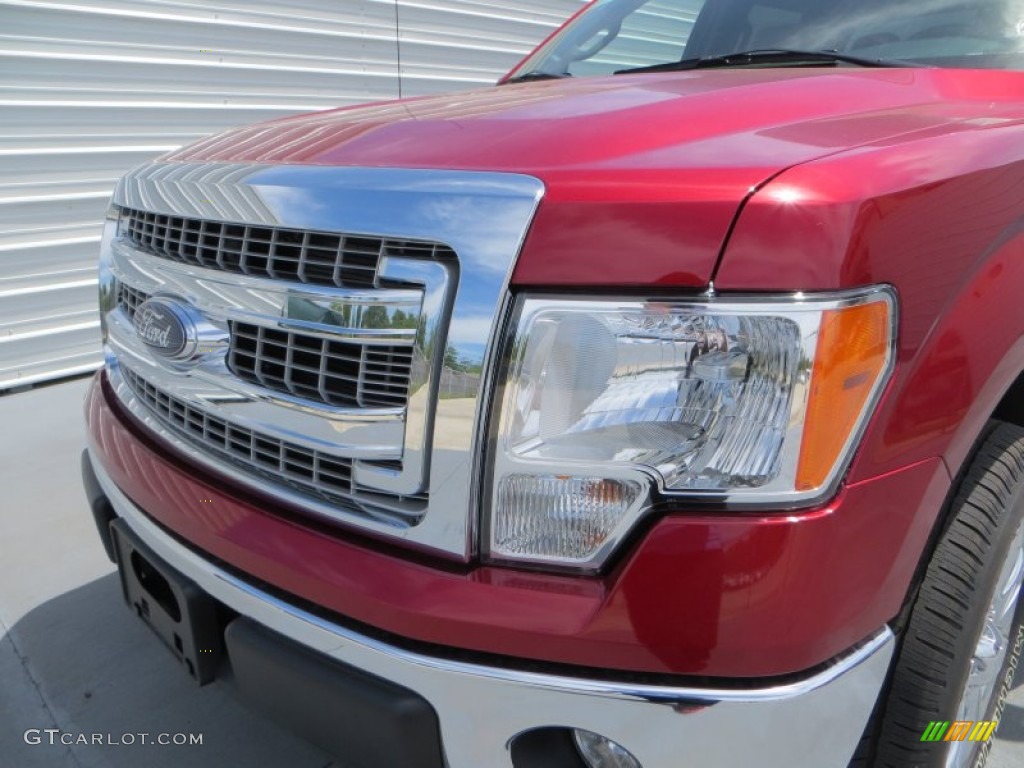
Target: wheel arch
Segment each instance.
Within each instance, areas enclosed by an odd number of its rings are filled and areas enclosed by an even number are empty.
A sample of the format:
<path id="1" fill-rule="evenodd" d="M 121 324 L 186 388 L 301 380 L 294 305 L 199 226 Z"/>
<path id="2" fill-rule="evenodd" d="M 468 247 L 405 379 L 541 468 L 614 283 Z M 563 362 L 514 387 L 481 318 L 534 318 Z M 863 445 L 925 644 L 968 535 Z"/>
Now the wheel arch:
<path id="1" fill-rule="evenodd" d="M 992 418 L 1024 427 L 1024 370 L 1022 370 L 1007 390 L 992 414 Z"/>

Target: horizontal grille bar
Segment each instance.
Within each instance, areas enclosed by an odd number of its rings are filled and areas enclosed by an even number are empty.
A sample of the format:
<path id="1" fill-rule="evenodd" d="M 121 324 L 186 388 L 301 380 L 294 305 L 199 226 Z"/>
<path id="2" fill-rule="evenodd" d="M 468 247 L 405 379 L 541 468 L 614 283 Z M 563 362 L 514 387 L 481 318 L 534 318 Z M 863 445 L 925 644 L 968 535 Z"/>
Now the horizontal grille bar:
<path id="1" fill-rule="evenodd" d="M 404 407 L 407 401 L 412 363 L 411 347 L 373 346 L 338 341 L 239 322 L 232 322 L 228 367 L 238 377 L 276 391 L 285 392 L 295 396 L 336 406 L 364 408 L 381 407 Z"/>
<path id="2" fill-rule="evenodd" d="M 279 330 L 242 322 L 229 322 L 230 346 L 226 362 L 232 373 L 242 379 L 269 389 L 311 401 L 339 407 L 360 408 L 401 408 L 407 405 L 414 352 L 409 346 L 369 345 L 331 340 L 317 336 Z M 120 282 L 117 286 L 117 302 L 130 320 L 138 307 L 151 297 L 146 293 Z"/>
<path id="3" fill-rule="evenodd" d="M 343 504 L 373 517 L 408 522 L 409 510 L 426 505 L 426 494 L 405 497 L 391 496 L 357 488 L 352 478 L 352 461 L 275 438 L 229 422 L 161 390 L 130 369 L 122 367 L 122 375 L 134 394 L 165 424 L 197 448 L 226 459 L 248 471 L 323 501 Z"/>
<path id="4" fill-rule="evenodd" d="M 276 227 L 256 226 L 162 214 L 134 209 L 122 208 L 119 233 L 139 249 L 162 258 L 212 269 L 259 277 L 346 288 L 375 287 L 381 258 L 386 256 L 418 258 L 449 258 L 455 255 L 448 247 L 438 244 Z"/>

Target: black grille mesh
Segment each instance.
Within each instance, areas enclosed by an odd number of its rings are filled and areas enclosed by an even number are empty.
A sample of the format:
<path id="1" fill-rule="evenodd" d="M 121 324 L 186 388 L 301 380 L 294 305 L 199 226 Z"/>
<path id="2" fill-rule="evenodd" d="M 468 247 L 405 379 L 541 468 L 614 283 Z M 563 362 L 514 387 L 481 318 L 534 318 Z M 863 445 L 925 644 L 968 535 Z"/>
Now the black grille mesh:
<path id="1" fill-rule="evenodd" d="M 348 288 L 370 288 L 375 287 L 380 260 L 383 256 L 433 258 L 447 258 L 455 255 L 449 248 L 438 244 L 273 227 L 246 225 L 122 208 L 119 232 L 137 248 L 156 256 L 179 262 L 245 275 Z"/>

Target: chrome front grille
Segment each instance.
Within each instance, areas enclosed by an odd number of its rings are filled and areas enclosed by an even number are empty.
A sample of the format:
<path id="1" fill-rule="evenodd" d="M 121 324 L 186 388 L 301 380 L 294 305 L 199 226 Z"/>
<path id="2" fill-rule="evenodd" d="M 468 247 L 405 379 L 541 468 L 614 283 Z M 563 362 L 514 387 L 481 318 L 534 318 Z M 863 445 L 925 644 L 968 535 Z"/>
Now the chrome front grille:
<path id="1" fill-rule="evenodd" d="M 258 474 L 275 482 L 285 482 L 296 490 L 336 504 L 354 506 L 360 511 L 385 520 L 395 517 L 395 505 L 369 489 L 359 489 L 354 482 L 352 461 L 272 437 L 227 421 L 161 390 L 130 369 L 123 369 L 123 376 L 130 389 L 150 410 L 179 435 L 200 446 L 205 451 L 215 453 L 250 472 Z M 426 495 L 420 494 L 399 500 L 411 509 L 426 502 Z"/>
<path id="2" fill-rule="evenodd" d="M 161 258 L 234 273 L 310 284 L 352 288 L 373 287 L 376 283 L 381 258 L 387 256 L 422 258 L 449 257 L 450 249 L 431 243 L 347 235 L 277 227 L 254 226 L 204 219 L 175 216 L 126 208 L 121 211 L 120 232 L 136 247 Z"/>
<path id="3" fill-rule="evenodd" d="M 238 377 L 276 391 L 335 406 L 357 408 L 404 407 L 407 402 L 413 353 L 411 347 L 357 344 L 232 321 L 228 367 Z"/>
<path id="4" fill-rule="evenodd" d="M 100 295 L 108 379 L 122 406 L 143 426 L 195 465 L 318 518 L 465 562 L 473 555 L 480 440 L 494 345 L 507 303 L 509 275 L 543 193 L 543 183 L 523 175 L 453 171 L 227 163 L 154 163 L 137 168 L 118 182 L 101 244 Z M 151 299 L 154 310 L 140 317 L 139 306 Z"/>

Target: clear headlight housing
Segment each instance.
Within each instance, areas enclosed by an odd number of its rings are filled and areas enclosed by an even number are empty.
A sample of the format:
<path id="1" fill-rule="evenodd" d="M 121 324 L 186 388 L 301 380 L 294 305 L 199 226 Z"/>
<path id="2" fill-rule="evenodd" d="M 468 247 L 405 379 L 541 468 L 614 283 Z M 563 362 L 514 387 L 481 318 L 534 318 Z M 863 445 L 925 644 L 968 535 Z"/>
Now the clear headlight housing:
<path id="1" fill-rule="evenodd" d="M 596 569 L 655 503 L 675 496 L 734 505 L 791 508 L 823 497 L 834 490 L 872 408 L 890 374 L 894 359 L 895 300 L 886 287 L 849 295 L 692 301 L 521 297 L 516 306 L 504 378 L 493 415 L 486 544 L 491 558 Z"/>

